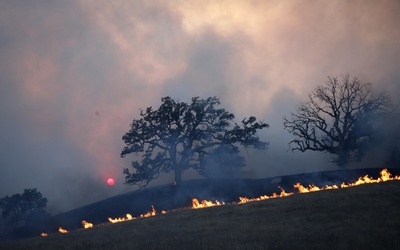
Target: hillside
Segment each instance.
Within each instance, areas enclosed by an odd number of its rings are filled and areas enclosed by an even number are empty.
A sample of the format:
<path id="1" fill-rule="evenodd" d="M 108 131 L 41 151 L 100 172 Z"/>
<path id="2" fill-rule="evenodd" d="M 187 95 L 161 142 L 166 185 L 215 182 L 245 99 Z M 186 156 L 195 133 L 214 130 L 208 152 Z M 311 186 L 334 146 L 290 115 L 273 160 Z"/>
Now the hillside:
<path id="1" fill-rule="evenodd" d="M 0 249 L 268 249 L 291 249 L 295 248 L 334 249 L 396 249 L 400 242 L 400 181 L 390 181 L 384 183 L 363 185 L 355 187 L 302 194 L 239 205 L 227 205 L 196 210 L 181 210 L 149 218 L 139 219 L 121 223 L 98 225 L 91 229 L 81 229 L 65 234 L 51 234 L 47 237 L 38 237 L 0 244 Z"/>
<path id="2" fill-rule="evenodd" d="M 262 179 L 208 179 L 184 181 L 179 187 L 168 185 L 154 187 L 135 192 L 131 192 L 113 197 L 54 216 L 48 221 L 32 225 L 19 230 L 17 236 L 22 237 L 34 236 L 38 235 L 43 231 L 48 233 L 57 232 L 60 226 L 69 230 L 73 230 L 82 228 L 82 220 L 90 221 L 94 224 L 107 223 L 109 217 L 115 218 L 123 216 L 128 213 L 137 216 L 150 210 L 152 204 L 157 211 L 179 209 L 191 206 L 191 202 L 192 198 L 223 201 L 226 203 L 237 202 L 240 196 L 249 197 L 257 197 L 261 195 L 268 195 L 274 192 L 280 192 L 278 186 L 290 192 L 293 191 L 293 184 L 299 182 L 306 185 L 313 184 L 320 186 L 335 184 L 339 184 L 342 182 L 352 182 L 367 174 L 374 177 L 378 177 L 381 169 L 357 169 L 355 170 L 341 170 L 301 174 Z M 399 169 L 389 169 L 392 174 L 399 175 Z"/>

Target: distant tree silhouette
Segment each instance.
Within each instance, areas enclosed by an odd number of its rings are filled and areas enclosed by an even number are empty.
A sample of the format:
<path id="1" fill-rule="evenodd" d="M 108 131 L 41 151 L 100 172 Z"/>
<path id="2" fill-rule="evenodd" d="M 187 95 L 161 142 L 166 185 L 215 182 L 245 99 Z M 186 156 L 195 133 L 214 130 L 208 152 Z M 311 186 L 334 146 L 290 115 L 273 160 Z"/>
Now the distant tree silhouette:
<path id="1" fill-rule="evenodd" d="M 390 113 L 392 106 L 390 98 L 387 94 L 383 93 L 376 94 L 373 91 L 370 83 L 364 83 L 355 77 L 352 78 L 347 74 L 338 79 L 337 77 L 329 77 L 325 85 L 316 87 L 308 96 L 308 100 L 298 105 L 296 112 L 291 114 L 291 118 L 284 118 L 283 124 L 285 129 L 296 137 L 289 144 L 293 150 L 298 150 L 303 152 L 309 150 L 327 152 L 334 155 L 331 160 L 340 168 L 346 167 L 349 162 L 355 160 L 360 161 L 365 154 L 378 131 L 377 122 L 382 115 Z"/>
<path id="2" fill-rule="evenodd" d="M 41 214 L 45 213 L 48 214 L 44 210 L 47 204 L 47 199 L 43 197 L 41 193 L 35 189 L 24 189 L 24 192 L 21 194 L 15 194 L 11 196 L 6 196 L 0 199 L 0 207 L 2 210 L 2 217 L 5 218 L 7 223 L 10 228 L 12 232 L 21 224 L 28 220 L 31 220 L 34 214 Z"/>
<path id="3" fill-rule="evenodd" d="M 257 131 L 270 126 L 265 123 L 256 121 L 256 118 L 252 116 L 242 121 L 240 125 L 232 122 L 234 115 L 221 108 L 216 107 L 221 104 L 217 97 L 210 97 L 206 99 L 195 97 L 191 99 L 191 103 L 180 102 L 168 97 L 163 97 L 161 106 L 157 109 L 150 107 L 140 111 L 141 118 L 132 122 L 130 131 L 125 134 L 122 139 L 127 144 L 122 151 L 121 158 L 131 153 L 138 155 L 141 159 L 133 162 L 132 165 L 134 172 L 124 169 L 126 177 L 125 183 L 137 185 L 141 188 L 147 186 L 150 181 L 158 177 L 160 173 L 174 172 L 176 185 L 181 183 L 183 171 L 192 168 L 202 175 L 209 176 L 213 174 L 209 167 L 217 168 L 223 167 L 222 173 L 228 173 L 244 166 L 244 159 L 238 155 L 239 151 L 238 146 L 251 147 L 258 149 L 267 149 L 268 142 L 262 142 L 256 135 Z"/>

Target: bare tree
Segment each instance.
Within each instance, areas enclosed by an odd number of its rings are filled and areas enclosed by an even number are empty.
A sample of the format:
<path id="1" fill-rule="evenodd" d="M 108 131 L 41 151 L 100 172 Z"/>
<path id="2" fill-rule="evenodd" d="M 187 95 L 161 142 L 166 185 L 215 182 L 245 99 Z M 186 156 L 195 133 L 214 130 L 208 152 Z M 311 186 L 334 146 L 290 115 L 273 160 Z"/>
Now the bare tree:
<path id="1" fill-rule="evenodd" d="M 362 159 L 370 145 L 372 140 L 378 131 L 377 122 L 380 116 L 389 112 L 392 107 L 390 97 L 384 93 L 374 93 L 370 83 L 364 83 L 355 77 L 351 78 L 348 74 L 339 78 L 330 76 L 324 85 L 316 87 L 308 96 L 308 100 L 298 105 L 295 113 L 291 113 L 291 119 L 284 118 L 283 124 L 285 129 L 296 137 L 289 144 L 293 150 L 298 150 L 302 152 L 309 150 L 327 152 L 335 156 L 330 160 L 339 166 L 339 168 L 345 168 L 350 161 Z"/>

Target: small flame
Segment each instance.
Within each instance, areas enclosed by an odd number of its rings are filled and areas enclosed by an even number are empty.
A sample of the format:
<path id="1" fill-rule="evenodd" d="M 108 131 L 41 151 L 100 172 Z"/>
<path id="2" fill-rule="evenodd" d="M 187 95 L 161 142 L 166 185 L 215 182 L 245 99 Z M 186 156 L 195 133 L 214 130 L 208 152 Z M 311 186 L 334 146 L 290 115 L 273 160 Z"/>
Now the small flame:
<path id="1" fill-rule="evenodd" d="M 121 222 L 128 221 L 136 219 L 136 217 L 134 217 L 130 214 L 126 214 L 126 217 L 112 218 L 108 218 L 109 222 L 113 223 L 117 223 Z M 151 207 L 151 211 L 147 212 L 148 213 L 142 214 L 141 213 L 140 218 L 144 218 L 148 217 L 155 216 L 157 213 L 153 205 Z M 165 214 L 167 212 L 163 210 L 162 213 L 163 214 Z"/>
<path id="2" fill-rule="evenodd" d="M 265 200 L 273 198 L 278 198 L 290 196 L 294 194 L 295 193 L 289 192 L 291 193 L 287 193 L 284 189 L 280 188 L 281 189 L 281 193 L 280 194 L 274 193 L 273 194 L 269 196 L 267 195 L 263 195 L 255 198 L 239 197 L 239 201 L 240 200 L 237 204 L 243 204 L 249 202 Z"/>
<path id="3" fill-rule="evenodd" d="M 85 229 L 92 228 L 93 226 L 93 224 L 84 220 L 83 219 L 82 224 Z"/>
<path id="4" fill-rule="evenodd" d="M 163 211 L 162 209 L 161 214 L 166 214 L 167 213 L 164 209 Z"/>
<path id="5" fill-rule="evenodd" d="M 59 232 L 63 234 L 68 233 L 68 230 L 64 229 L 61 227 L 59 227 Z"/>
<path id="6" fill-rule="evenodd" d="M 294 188 L 298 190 L 299 193 L 305 193 L 319 191 L 323 190 L 338 189 L 338 186 L 336 185 L 331 185 L 333 186 L 327 185 L 326 186 L 321 188 L 312 184 L 307 187 L 306 187 L 299 183 L 296 183 L 294 186 Z"/>
<path id="7" fill-rule="evenodd" d="M 393 180 L 400 180 L 400 176 L 396 176 L 392 177 L 392 174 L 388 171 L 387 167 L 386 169 L 383 169 L 380 173 L 381 177 L 380 177 L 383 182 Z"/>
<path id="8" fill-rule="evenodd" d="M 46 232 L 42 232 L 41 235 L 43 237 L 47 237 L 48 235 Z"/>
<path id="9" fill-rule="evenodd" d="M 219 202 L 217 199 L 215 202 L 208 200 L 203 200 L 200 202 L 197 198 L 193 198 L 192 201 L 192 209 L 197 209 L 209 207 L 224 205 L 225 203 L 223 202 Z"/>
<path id="10" fill-rule="evenodd" d="M 149 217 L 154 216 L 156 215 L 156 211 L 153 205 L 150 207 L 153 209 L 145 214 L 141 214 L 140 216 L 141 218 L 145 218 Z"/>
<path id="11" fill-rule="evenodd" d="M 126 215 L 125 219 L 124 217 L 114 218 L 114 219 L 109 217 L 108 220 L 112 223 L 117 223 L 125 221 L 127 221 L 132 220 L 137 218 L 134 217 L 130 214 L 126 214 Z"/>

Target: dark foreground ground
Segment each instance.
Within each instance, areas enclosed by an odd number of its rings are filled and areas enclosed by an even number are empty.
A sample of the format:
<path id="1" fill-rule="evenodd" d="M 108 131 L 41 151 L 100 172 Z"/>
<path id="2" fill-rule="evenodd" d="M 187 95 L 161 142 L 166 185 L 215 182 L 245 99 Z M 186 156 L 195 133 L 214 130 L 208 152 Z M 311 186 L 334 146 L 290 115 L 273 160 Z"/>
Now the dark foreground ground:
<path id="1" fill-rule="evenodd" d="M 162 215 L 114 224 L 98 225 L 91 229 L 82 229 L 73 231 L 67 234 L 54 233 L 46 237 L 37 237 L 4 243 L 0 243 L 0 249 L 397 249 L 400 244 L 400 181 L 392 181 L 378 184 L 369 184 L 345 189 L 322 191 L 305 194 L 298 194 L 288 197 L 248 203 L 241 205 L 227 205 L 196 210 L 180 210 Z"/>

